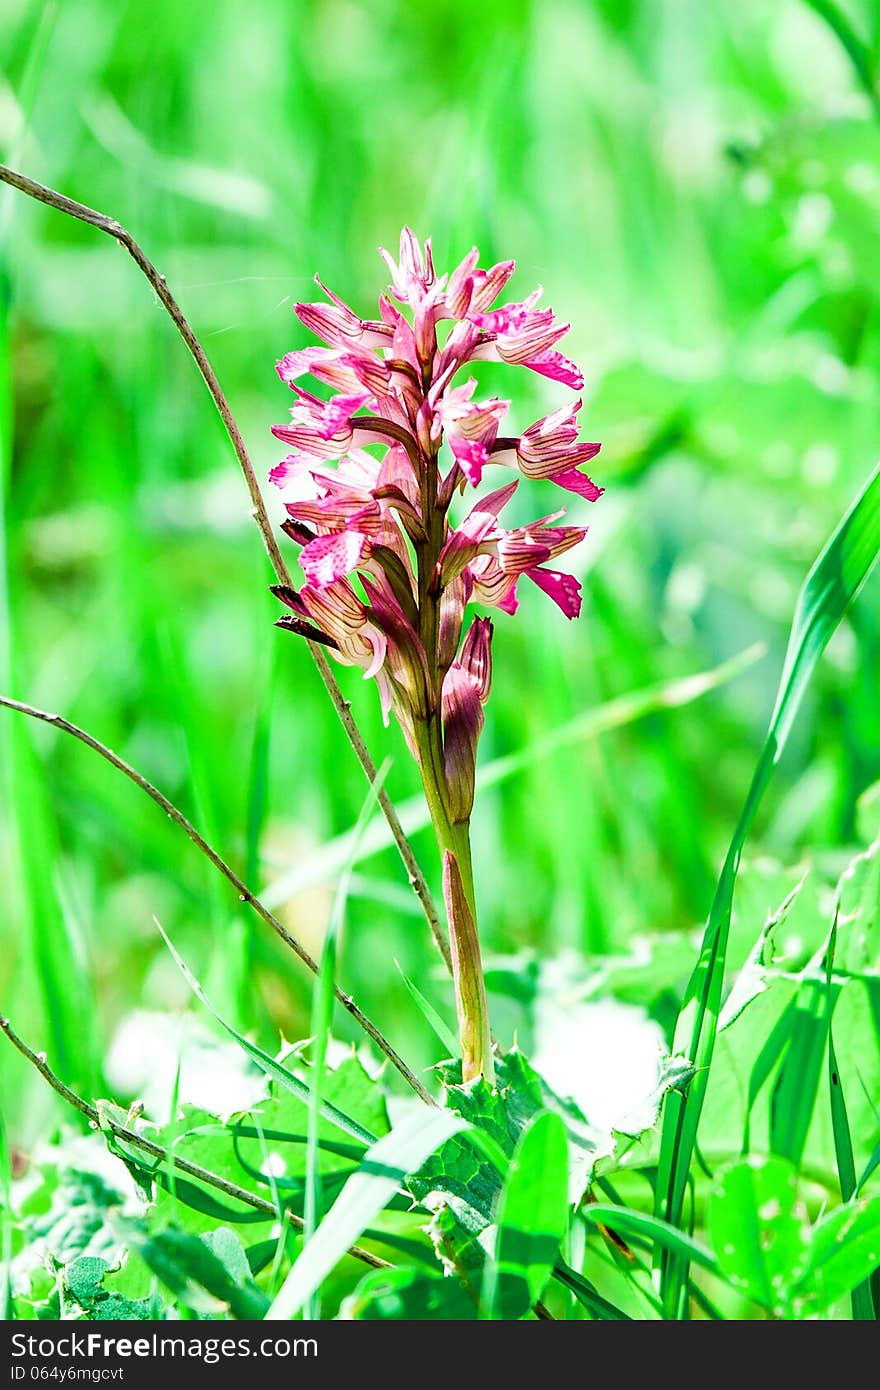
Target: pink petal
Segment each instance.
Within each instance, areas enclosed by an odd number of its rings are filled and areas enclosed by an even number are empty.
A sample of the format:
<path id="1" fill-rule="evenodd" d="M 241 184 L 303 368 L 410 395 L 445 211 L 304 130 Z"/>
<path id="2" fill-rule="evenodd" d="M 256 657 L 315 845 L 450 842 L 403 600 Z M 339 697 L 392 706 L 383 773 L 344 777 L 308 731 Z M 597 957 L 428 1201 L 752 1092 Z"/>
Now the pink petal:
<path id="1" fill-rule="evenodd" d="M 488 309 L 501 292 L 513 273 L 516 261 L 509 260 L 496 264 L 487 271 L 476 270 L 473 277 L 473 288 L 470 308 L 474 312 L 483 312 Z"/>
<path id="2" fill-rule="evenodd" d="M 335 296 L 332 304 L 312 303 L 298 303 L 294 306 L 296 314 L 307 328 L 332 347 L 346 349 L 355 343 L 367 348 L 387 345 L 392 332 L 385 324 L 362 320 L 347 306 Z"/>
<path id="3" fill-rule="evenodd" d="M 387 364 L 372 354 L 352 354 L 344 354 L 340 361 L 350 369 L 357 381 L 374 397 L 384 395 L 389 387 L 391 372 Z"/>
<path id="4" fill-rule="evenodd" d="M 371 546 L 366 536 L 356 531 L 346 531 L 319 537 L 305 545 L 300 555 L 300 563 L 310 585 L 323 589 L 354 571 L 363 560 Z"/>
<path id="5" fill-rule="evenodd" d="M 570 468 L 551 475 L 549 481 L 590 501 L 595 501 L 604 494 L 605 489 L 596 485 L 589 476 L 581 472 L 576 468 Z M 594 453 L 598 453 L 600 445 L 595 446 Z"/>
<path id="6" fill-rule="evenodd" d="M 518 445 L 518 451 L 523 459 L 533 462 L 548 458 L 564 459 L 565 455 L 575 443 L 578 429 L 577 414 L 581 407 L 581 401 L 577 401 L 573 406 L 566 406 L 536 422 L 524 431 Z"/>
<path id="7" fill-rule="evenodd" d="M 526 572 L 528 577 L 552 599 L 566 616 L 571 619 L 579 616 L 581 609 L 581 585 L 573 575 L 544 569 L 538 568 Z"/>
<path id="8" fill-rule="evenodd" d="M 282 490 L 295 480 L 307 473 L 315 461 L 307 455 L 299 454 L 291 454 L 272 469 L 269 474 L 270 481 L 277 487 Z"/>
<path id="9" fill-rule="evenodd" d="M 583 389 L 584 379 L 580 369 L 562 354 L 552 349 L 548 349 L 521 364 L 544 376 L 562 383 L 577 391 Z"/>
<path id="10" fill-rule="evenodd" d="M 282 426 L 271 426 L 272 435 L 284 442 L 288 443 L 317 459 L 331 460 L 340 458 L 349 449 L 353 437 L 350 429 L 340 431 L 332 437 L 328 437 L 325 432 L 302 425 Z"/>
<path id="11" fill-rule="evenodd" d="M 487 702 L 491 690 L 492 670 L 491 644 L 493 633 L 492 621 L 488 618 L 476 617 L 472 622 L 464 641 L 456 664 L 467 676 L 476 690 L 482 704 Z"/>
<path id="12" fill-rule="evenodd" d="M 276 362 L 276 371 L 280 379 L 288 384 L 311 372 L 314 364 L 322 359 L 338 359 L 338 351 L 334 349 L 315 347 L 309 347 L 302 350 L 289 352 L 283 358 Z"/>
<path id="13" fill-rule="evenodd" d="M 518 610 L 519 602 L 516 592 L 516 583 L 514 583 L 509 592 L 504 598 L 497 603 L 498 608 L 509 615 L 514 616 Z"/>
<path id="14" fill-rule="evenodd" d="M 389 716 L 393 701 L 393 691 L 389 678 L 383 670 L 379 669 L 375 674 L 376 683 L 379 691 L 381 712 L 384 726 L 389 727 Z"/>
<path id="15" fill-rule="evenodd" d="M 387 637 L 378 629 L 368 622 L 363 629 L 363 635 L 373 649 L 373 658 L 369 665 L 364 672 L 364 680 L 379 676 L 387 651 Z M 385 694 L 380 685 L 380 698 L 383 709 L 383 720 L 387 725 L 387 712 L 385 708 Z"/>
<path id="16" fill-rule="evenodd" d="M 475 246 L 450 276 L 445 297 L 448 312 L 456 319 L 462 319 L 467 312 L 471 302 L 473 287 L 473 274 L 476 269 L 479 253 Z"/>
<path id="17" fill-rule="evenodd" d="M 557 446 L 550 444 L 544 450 L 530 447 L 523 438 L 519 443 L 517 450 L 517 465 L 526 478 L 537 479 L 553 478 L 558 475 L 575 472 L 581 464 L 588 462 L 599 452 L 600 446 L 594 443 L 575 444 L 570 447 Z"/>
<path id="18" fill-rule="evenodd" d="M 476 326 L 485 332 L 496 334 L 506 334 L 522 328 L 528 321 L 538 318 L 543 322 L 549 322 L 553 317 L 552 310 L 534 311 L 533 307 L 542 293 L 539 287 L 524 301 L 503 306 L 488 313 L 474 313 L 471 317 Z"/>
<path id="19" fill-rule="evenodd" d="M 450 440 L 450 446 L 455 458 L 466 478 L 473 486 L 477 486 L 481 480 L 483 468 L 488 460 L 488 452 L 485 446 L 477 441 L 453 436 Z"/>
<path id="20" fill-rule="evenodd" d="M 501 359 L 512 364 L 531 364 L 534 360 L 539 359 L 558 341 L 568 333 L 571 324 L 559 324 L 550 309 L 539 313 L 530 314 L 524 324 L 498 336 L 496 340 L 496 348 Z"/>
<path id="21" fill-rule="evenodd" d="M 529 533 L 526 527 L 521 530 L 504 533 L 497 546 L 499 562 L 505 573 L 517 573 L 528 572 L 551 558 L 551 549 Z"/>
<path id="22" fill-rule="evenodd" d="M 363 391 L 356 394 L 334 396 L 326 403 L 318 429 L 323 438 L 330 439 L 340 430 L 348 426 L 354 413 L 373 399 L 369 392 Z"/>

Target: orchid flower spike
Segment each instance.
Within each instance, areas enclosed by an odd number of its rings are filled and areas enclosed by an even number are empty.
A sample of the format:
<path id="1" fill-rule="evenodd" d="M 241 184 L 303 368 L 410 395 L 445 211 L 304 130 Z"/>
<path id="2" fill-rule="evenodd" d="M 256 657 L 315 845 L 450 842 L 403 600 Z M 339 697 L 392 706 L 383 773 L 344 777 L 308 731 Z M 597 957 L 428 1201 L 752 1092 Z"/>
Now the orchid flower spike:
<path id="1" fill-rule="evenodd" d="M 585 538 L 586 526 L 559 523 L 564 507 L 525 525 L 503 526 L 499 518 L 524 478 L 594 503 L 603 492 L 583 470 L 601 446 L 578 440 L 580 400 L 565 404 L 518 433 L 502 433 L 511 403 L 498 397 L 479 399 L 474 364 L 489 360 L 522 367 L 574 391 L 582 390 L 583 374 L 558 348 L 570 326 L 539 305 L 540 289 L 517 302 L 493 306 L 515 270 L 512 260 L 482 270 L 476 248 L 448 275 L 437 275 L 431 248 L 403 229 L 397 258 L 382 250 L 392 280 L 374 319 L 364 319 L 327 289 L 327 302 L 296 304 L 298 318 L 323 343 L 291 351 L 276 366 L 294 396 L 289 422 L 272 427 L 291 452 L 270 473 L 288 513 L 284 529 L 301 547 L 302 588 L 275 589 L 290 611 L 279 624 L 326 644 L 337 661 L 357 666 L 377 682 L 385 721 L 394 712 L 419 767 L 445 867 L 448 905 L 464 898 L 475 921 L 467 828 L 473 804 L 477 748 L 491 681 L 493 624 L 483 615 L 464 623 L 468 604 L 516 613 L 523 577 L 539 587 L 570 620 L 581 614 L 581 586 L 574 576 L 551 567 L 554 560 Z M 506 470 L 508 480 L 484 493 L 484 474 L 496 467 Z M 492 1065 L 483 1048 L 474 1066 L 485 1076 Z M 485 1017 L 475 1030 L 469 1020 L 469 1037 L 486 1038 Z M 450 515 L 458 497 L 467 499 L 455 524 Z M 307 388 L 308 379 L 330 396 Z"/>

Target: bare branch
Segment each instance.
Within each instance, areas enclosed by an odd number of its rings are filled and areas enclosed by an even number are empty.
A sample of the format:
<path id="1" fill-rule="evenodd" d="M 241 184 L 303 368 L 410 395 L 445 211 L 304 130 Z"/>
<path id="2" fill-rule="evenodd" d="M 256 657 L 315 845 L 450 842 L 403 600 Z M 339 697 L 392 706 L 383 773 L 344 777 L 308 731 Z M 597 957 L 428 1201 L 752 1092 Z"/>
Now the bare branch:
<path id="1" fill-rule="evenodd" d="M 184 341 L 206 385 L 226 430 L 248 488 L 253 515 L 279 583 L 291 586 L 291 576 L 278 546 L 248 451 L 219 381 L 196 335 L 161 275 L 126 228 L 115 219 L 67 197 L 0 163 L 0 180 L 32 198 L 104 232 L 125 248 L 151 285 Z M 379 790 L 378 799 L 407 872 L 409 882 L 418 897 L 436 944 L 448 966 L 450 959 L 445 935 L 426 880 L 402 827 L 393 804 L 384 789 Z M 372 784 L 376 781 L 376 768 L 322 648 L 317 642 L 307 639 L 307 645 L 336 712 L 368 781 Z"/>
<path id="2" fill-rule="evenodd" d="M 144 792 L 186 833 L 188 837 L 235 889 L 241 902 L 246 902 L 315 975 L 319 966 L 308 952 L 283 924 L 251 891 L 235 872 L 174 804 L 139 772 L 112 750 L 87 732 L 58 715 L 50 713 L 4 696 L 0 696 L 0 706 L 45 723 L 70 735 L 97 753 Z M 351 997 L 335 986 L 336 998 L 383 1053 L 417 1095 L 427 1104 L 435 1104 L 431 1095 L 376 1026 L 360 1009 Z"/>
<path id="3" fill-rule="evenodd" d="M 0 1029 L 14 1046 L 31 1064 L 64 1101 L 87 1119 L 94 1127 L 105 1127 L 119 1140 L 188 1176 L 256 1210 L 265 1212 L 268 1218 L 277 1220 L 278 1210 L 275 1204 L 209 1171 L 178 1156 L 161 1145 L 136 1132 L 105 1117 L 101 1117 L 98 1110 L 69 1088 L 49 1067 L 44 1054 L 37 1054 L 18 1036 L 8 1018 L 0 1017 Z M 389 1268 L 388 1263 L 358 1245 L 350 1247 L 349 1253 L 373 1268 Z M 302 1218 L 285 1208 L 285 1216 L 293 1228 L 301 1231 L 305 1227 Z"/>

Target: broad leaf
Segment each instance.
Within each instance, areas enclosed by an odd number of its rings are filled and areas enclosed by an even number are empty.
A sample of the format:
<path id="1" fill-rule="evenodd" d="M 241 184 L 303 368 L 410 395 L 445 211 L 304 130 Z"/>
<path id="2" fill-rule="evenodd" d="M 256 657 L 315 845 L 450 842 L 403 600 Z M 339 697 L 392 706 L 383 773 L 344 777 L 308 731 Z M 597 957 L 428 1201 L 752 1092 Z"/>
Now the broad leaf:
<path id="1" fill-rule="evenodd" d="M 726 1275 L 745 1295 L 780 1318 L 801 1318 L 823 1313 L 870 1278 L 880 1264 L 880 1196 L 853 1200 L 822 1216 L 811 1229 L 803 1206 L 798 1200 L 795 1168 L 784 1159 L 751 1159 L 732 1166 L 717 1182 L 709 1206 L 709 1229 L 719 1264 Z"/>
<path id="2" fill-rule="evenodd" d="M 720 1266 L 732 1283 L 752 1300 L 780 1315 L 786 1313 L 788 1289 L 799 1281 L 806 1268 L 808 1229 L 805 1210 L 798 1204 L 795 1174 L 792 1164 L 779 1159 L 745 1161 L 732 1167 L 718 1180 L 710 1206 L 709 1232 Z"/>
<path id="3" fill-rule="evenodd" d="M 210 1315 L 229 1311 L 234 1317 L 253 1320 L 262 1319 L 269 1304 L 268 1296 L 254 1283 L 242 1249 L 231 1232 L 201 1237 L 173 1228 L 150 1235 L 142 1222 L 125 1222 L 123 1230 L 143 1261 L 186 1307 L 196 1312 Z"/>
<path id="4" fill-rule="evenodd" d="M 559 1115 L 545 1111 L 530 1122 L 518 1142 L 499 1201 L 494 1266 L 490 1268 L 484 1300 L 491 1316 L 515 1320 L 527 1313 L 541 1296 L 554 1267 L 568 1222 L 568 1150 L 565 1127 Z"/>
<path id="5" fill-rule="evenodd" d="M 152 1318 L 155 1314 L 155 1299 L 132 1300 L 104 1287 L 105 1278 L 112 1271 L 105 1260 L 91 1256 L 80 1256 L 64 1268 L 62 1282 L 65 1294 L 89 1317 L 96 1320 L 142 1320 Z"/>

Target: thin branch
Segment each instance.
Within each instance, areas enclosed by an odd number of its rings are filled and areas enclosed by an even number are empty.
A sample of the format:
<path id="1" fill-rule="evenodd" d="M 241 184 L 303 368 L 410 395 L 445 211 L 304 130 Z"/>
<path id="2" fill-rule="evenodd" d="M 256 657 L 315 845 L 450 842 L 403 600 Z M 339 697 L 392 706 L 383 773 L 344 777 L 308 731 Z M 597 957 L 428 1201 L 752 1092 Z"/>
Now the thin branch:
<path id="1" fill-rule="evenodd" d="M 151 285 L 184 341 L 206 385 L 226 430 L 246 483 L 252 506 L 252 514 L 260 532 L 273 569 L 280 584 L 291 585 L 291 576 L 278 546 L 249 454 L 228 402 L 203 348 L 162 276 L 127 230 L 117 220 L 69 198 L 0 163 L 0 180 L 40 202 L 94 227 L 115 239 L 130 255 Z M 378 799 L 407 872 L 409 881 L 421 904 L 434 939 L 448 965 L 449 957 L 445 935 L 426 880 L 387 793 L 381 788 Z M 307 645 L 335 710 L 368 781 L 372 784 L 376 781 L 376 768 L 324 652 L 318 643 L 307 639 Z"/>
<path id="2" fill-rule="evenodd" d="M 67 1086 L 49 1067 L 44 1054 L 34 1053 L 13 1028 L 9 1019 L 0 1016 L 0 1029 L 12 1044 L 30 1063 L 65 1102 L 85 1117 L 94 1127 L 110 1129 L 115 1138 L 166 1164 L 170 1163 L 176 1170 L 256 1210 L 265 1212 L 268 1218 L 277 1219 L 279 1212 L 275 1204 L 204 1168 L 178 1156 L 163 1146 L 128 1128 L 100 1115 L 99 1111 Z M 350 1254 L 373 1268 L 390 1268 L 389 1263 L 354 1244 L 349 1250 Z M 284 1215 L 294 1229 L 303 1231 L 304 1220 L 286 1208 Z"/>
<path id="3" fill-rule="evenodd" d="M 0 706 L 42 722 L 70 735 L 97 753 L 144 792 L 186 833 L 188 837 L 235 889 L 241 902 L 247 902 L 298 957 L 314 975 L 318 973 L 318 965 L 308 952 L 283 924 L 251 891 L 236 873 L 174 804 L 139 772 L 112 750 L 84 730 L 62 717 L 0 695 Z M 384 1054 L 418 1096 L 429 1105 L 435 1104 L 431 1095 L 376 1026 L 360 1009 L 351 997 L 335 986 L 336 998 Z"/>

